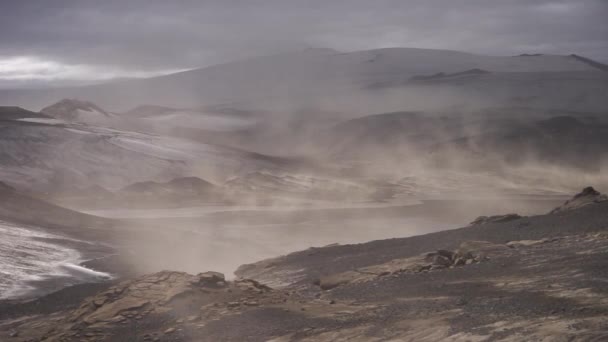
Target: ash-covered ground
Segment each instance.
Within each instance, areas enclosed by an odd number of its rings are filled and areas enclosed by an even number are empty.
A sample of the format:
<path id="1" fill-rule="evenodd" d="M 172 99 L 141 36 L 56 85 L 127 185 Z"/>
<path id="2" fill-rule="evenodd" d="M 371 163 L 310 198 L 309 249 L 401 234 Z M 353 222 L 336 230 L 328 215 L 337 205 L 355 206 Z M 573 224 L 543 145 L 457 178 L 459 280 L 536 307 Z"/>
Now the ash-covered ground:
<path id="1" fill-rule="evenodd" d="M 529 216 L 509 215 L 480 217 L 467 227 L 405 238 L 382 240 L 359 244 L 314 248 L 241 266 L 236 273 L 238 278 L 229 280 L 221 273 L 207 271 L 195 275 L 176 271 L 164 271 L 97 285 L 79 285 L 32 301 L 3 304 L 0 335 L 3 339 L 19 341 L 288 341 L 517 341 L 526 340 L 549 341 L 600 341 L 607 338 L 608 292 L 607 264 L 608 240 L 608 201 L 591 187 L 547 214 Z"/>

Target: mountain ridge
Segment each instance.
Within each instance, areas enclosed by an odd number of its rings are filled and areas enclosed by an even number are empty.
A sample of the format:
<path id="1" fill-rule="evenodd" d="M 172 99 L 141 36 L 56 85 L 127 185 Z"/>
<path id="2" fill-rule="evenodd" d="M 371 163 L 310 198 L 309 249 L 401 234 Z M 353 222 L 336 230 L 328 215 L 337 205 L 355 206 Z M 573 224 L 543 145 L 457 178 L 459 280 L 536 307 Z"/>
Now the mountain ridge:
<path id="1" fill-rule="evenodd" d="M 598 72 L 597 68 L 572 56 L 560 55 L 518 56 L 486 56 L 457 51 L 408 48 L 387 48 L 341 53 L 323 50 L 313 53 L 302 52 L 258 57 L 150 78 L 107 83 L 76 88 L 28 91 L 0 91 L 0 103 L 18 104 L 30 108 L 42 106 L 59 98 L 86 98 L 114 111 L 121 111 L 143 103 L 172 107 L 248 103 L 269 109 L 273 102 L 286 106 L 281 101 L 284 96 L 291 98 L 293 106 L 318 103 L 328 91 L 337 94 L 348 89 L 359 89 L 361 85 L 378 83 L 393 83 L 395 79 L 407 79 L 414 76 L 444 72 L 448 74 L 458 73 L 473 69 L 480 69 L 492 72 Z"/>

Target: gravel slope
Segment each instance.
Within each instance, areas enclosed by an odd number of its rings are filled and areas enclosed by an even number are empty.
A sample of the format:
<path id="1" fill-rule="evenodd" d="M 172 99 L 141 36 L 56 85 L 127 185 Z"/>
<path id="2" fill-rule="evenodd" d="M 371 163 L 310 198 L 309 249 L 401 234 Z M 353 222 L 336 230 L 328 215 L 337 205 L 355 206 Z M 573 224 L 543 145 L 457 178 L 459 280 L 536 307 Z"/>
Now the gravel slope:
<path id="1" fill-rule="evenodd" d="M 138 277 L 102 287 L 96 294 L 76 304 L 85 293 L 92 293 L 93 289 L 68 289 L 38 301 L 41 305 L 40 316 L 29 303 L 13 306 L 0 323 L 0 339 L 23 341 L 376 341 L 602 341 L 608 339 L 608 257 L 608 202 L 604 201 L 557 213 L 517 219 L 508 222 L 483 224 L 410 238 L 382 240 L 357 245 L 316 248 L 242 267 L 239 273 L 244 277 L 283 281 L 287 286 L 273 289 L 253 280 L 241 279 L 226 281 L 223 275 L 211 272 L 196 275 L 167 271 Z M 49 306 L 70 291 L 75 291 L 75 301 L 50 311 Z M 333 279 L 343 280 L 326 286 Z"/>

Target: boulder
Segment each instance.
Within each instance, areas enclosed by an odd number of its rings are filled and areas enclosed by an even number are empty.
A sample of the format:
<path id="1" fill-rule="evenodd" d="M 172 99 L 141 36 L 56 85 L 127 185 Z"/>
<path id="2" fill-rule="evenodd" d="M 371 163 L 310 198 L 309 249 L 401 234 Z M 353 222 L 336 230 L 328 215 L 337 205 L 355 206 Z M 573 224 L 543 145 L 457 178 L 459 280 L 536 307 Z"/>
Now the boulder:
<path id="1" fill-rule="evenodd" d="M 222 287 L 226 285 L 225 277 L 224 274 L 217 272 L 210 271 L 208 272 L 201 273 L 197 275 L 198 279 L 193 283 L 198 286 L 209 287 Z"/>
<path id="2" fill-rule="evenodd" d="M 452 260 L 442 255 L 435 255 L 432 262 L 433 266 L 441 266 L 448 267 L 452 265 Z"/>

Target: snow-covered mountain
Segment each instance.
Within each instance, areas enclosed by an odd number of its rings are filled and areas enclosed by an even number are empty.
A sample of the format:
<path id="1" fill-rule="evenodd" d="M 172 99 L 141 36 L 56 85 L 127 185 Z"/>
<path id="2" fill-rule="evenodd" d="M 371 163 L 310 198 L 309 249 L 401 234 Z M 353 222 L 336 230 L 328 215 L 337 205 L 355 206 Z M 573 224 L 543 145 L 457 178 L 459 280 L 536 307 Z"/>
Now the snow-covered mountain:
<path id="1" fill-rule="evenodd" d="M 284 168 L 289 163 L 281 159 L 221 146 L 206 144 L 174 137 L 108 128 L 45 118 L 20 118 L 20 119 L 0 121 L 0 180 L 18 188 L 39 191 L 86 187 L 96 184 L 113 190 L 138 181 L 166 181 L 177 177 L 190 176 L 198 176 L 216 182 L 221 182 L 236 175 L 262 169 L 274 170 Z"/>
<path id="2" fill-rule="evenodd" d="M 202 106 L 221 105 L 239 108 L 281 111 L 311 108 L 342 112 L 355 111 L 359 114 L 394 110 L 409 110 L 435 106 L 466 105 L 482 105 L 486 102 L 525 102 L 529 104 L 546 105 L 557 99 L 561 105 L 583 104 L 594 110 L 604 105 L 607 75 L 598 64 L 578 56 L 538 55 L 506 56 L 485 56 L 453 51 L 404 48 L 393 48 L 345 53 L 327 49 L 314 49 L 291 53 L 256 58 L 198 69 L 165 76 L 68 89 L 8 91 L 0 91 L 0 104 L 20 105 L 36 109 L 61 98 L 84 98 L 116 111 L 123 111 L 141 104 L 152 104 L 180 108 L 194 108 Z M 420 78 L 440 74 L 456 76 L 464 72 L 464 77 L 440 77 L 421 83 Z M 465 73 L 474 69 L 483 70 L 478 74 Z"/>

